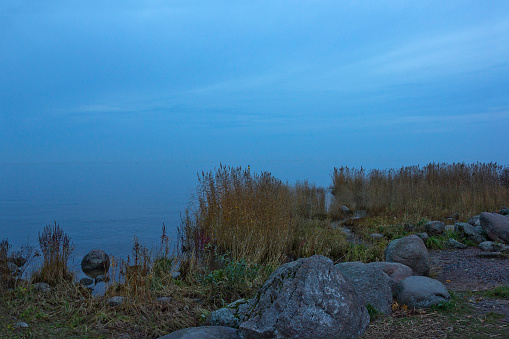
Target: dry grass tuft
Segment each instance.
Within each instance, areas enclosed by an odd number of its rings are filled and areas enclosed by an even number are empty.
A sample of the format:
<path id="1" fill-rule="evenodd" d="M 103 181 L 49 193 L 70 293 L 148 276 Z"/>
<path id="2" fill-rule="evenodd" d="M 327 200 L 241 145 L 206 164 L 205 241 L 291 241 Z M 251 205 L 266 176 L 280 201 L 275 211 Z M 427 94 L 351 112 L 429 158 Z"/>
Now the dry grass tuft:
<path id="1" fill-rule="evenodd" d="M 292 187 L 273 177 L 270 173 L 252 174 L 245 169 L 221 166 L 215 172 L 203 173 L 199 178 L 199 186 L 197 192 L 197 200 L 194 206 L 187 210 L 181 226 L 181 243 L 184 251 L 194 251 L 199 254 L 208 246 L 213 246 L 214 250 L 220 253 L 228 253 L 234 261 L 244 259 L 254 263 L 279 263 L 287 259 L 288 254 L 292 253 L 296 255 L 329 254 L 339 250 L 333 247 L 340 246 L 342 235 L 339 231 L 331 230 L 327 223 L 316 223 L 314 218 L 322 219 L 326 216 L 325 191 L 305 182 Z M 337 246 L 331 243 L 331 237 L 338 240 Z"/>
<path id="2" fill-rule="evenodd" d="M 39 242 L 42 252 L 44 260 L 41 268 L 32 275 L 32 282 L 44 282 L 54 286 L 66 282 L 73 281 L 74 276 L 68 268 L 67 262 L 74 248 L 69 236 L 61 229 L 59 225 L 55 222 L 54 226 L 47 225 L 44 229 L 42 233 L 39 233 Z"/>

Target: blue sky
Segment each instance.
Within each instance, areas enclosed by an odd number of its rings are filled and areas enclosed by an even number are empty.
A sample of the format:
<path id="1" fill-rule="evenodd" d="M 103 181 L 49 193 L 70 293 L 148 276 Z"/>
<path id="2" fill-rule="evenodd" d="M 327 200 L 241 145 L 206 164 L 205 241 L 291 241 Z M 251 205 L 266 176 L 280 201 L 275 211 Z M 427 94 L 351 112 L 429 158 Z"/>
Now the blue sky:
<path id="1" fill-rule="evenodd" d="M 509 2 L 505 1 L 213 1 L 89 1 L 78 4 L 72 1 L 46 1 L 38 2 L 5 0 L 0 5 L 0 162 L 206 161 L 236 165 L 257 161 L 325 161 L 329 164 L 380 167 L 422 164 L 430 162 L 491 161 L 507 164 L 509 113 Z"/>

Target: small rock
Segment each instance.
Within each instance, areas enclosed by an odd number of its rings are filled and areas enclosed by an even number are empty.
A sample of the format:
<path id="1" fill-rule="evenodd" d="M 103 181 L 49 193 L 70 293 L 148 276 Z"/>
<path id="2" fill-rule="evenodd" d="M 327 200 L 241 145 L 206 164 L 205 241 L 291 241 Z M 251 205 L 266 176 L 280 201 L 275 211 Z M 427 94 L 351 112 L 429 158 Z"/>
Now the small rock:
<path id="1" fill-rule="evenodd" d="M 178 271 L 173 271 L 175 272 L 171 272 L 171 277 L 174 279 L 176 279 L 180 277 L 181 275 L 182 274 Z"/>
<path id="2" fill-rule="evenodd" d="M 459 220 L 460 214 L 456 212 L 452 214 L 449 218 L 456 220 Z"/>
<path id="3" fill-rule="evenodd" d="M 499 214 L 504 215 L 509 215 L 509 208 L 505 207 L 503 208 L 498 211 Z"/>
<path id="4" fill-rule="evenodd" d="M 23 322 L 19 322 L 15 324 L 14 327 L 19 328 L 27 328 L 29 327 L 27 323 Z"/>
<path id="5" fill-rule="evenodd" d="M 106 302 L 109 306 L 114 307 L 118 306 L 124 303 L 125 299 L 124 297 L 120 296 L 116 296 L 107 300 L 107 302 Z"/>
<path id="6" fill-rule="evenodd" d="M 93 284 L 95 282 L 91 279 L 86 277 L 80 280 L 80 283 L 84 285 L 84 286 L 88 286 Z"/>
<path id="7" fill-rule="evenodd" d="M 186 328 L 169 334 L 158 338 L 159 339 L 235 339 L 239 338 L 238 334 L 236 329 L 228 327 L 222 326 L 203 326 L 197 327 Z"/>
<path id="8" fill-rule="evenodd" d="M 445 229 L 445 223 L 441 221 L 428 221 L 424 226 L 427 233 L 432 235 L 443 234 Z"/>
<path id="9" fill-rule="evenodd" d="M 427 233 L 423 232 L 421 233 L 417 233 L 416 235 L 424 241 L 426 241 L 429 237 Z"/>
<path id="10" fill-rule="evenodd" d="M 468 222 L 468 224 L 472 225 L 473 226 L 481 226 L 480 221 L 480 215 L 476 215 L 476 216 L 471 217 Z"/>
<path id="11" fill-rule="evenodd" d="M 468 247 L 464 244 L 454 239 L 451 238 L 447 240 L 447 245 L 454 248 L 463 249 L 467 248 Z"/>
<path id="12" fill-rule="evenodd" d="M 491 241 L 487 241 L 480 243 L 478 246 L 482 251 L 487 252 L 496 252 L 498 251 L 498 247 L 497 244 Z"/>
<path id="13" fill-rule="evenodd" d="M 41 292 L 46 293 L 51 291 L 51 286 L 49 284 L 42 282 L 38 282 L 40 283 L 35 283 L 33 286 L 36 290 Z"/>
<path id="14" fill-rule="evenodd" d="M 346 213 L 350 212 L 350 209 L 346 206 L 341 206 L 341 212 Z"/>
<path id="15" fill-rule="evenodd" d="M 255 299 L 240 299 L 222 308 L 211 313 L 210 324 L 214 326 L 225 326 L 235 328 L 239 328 L 241 322 L 245 321 L 248 316 L 250 311 L 254 305 Z"/>

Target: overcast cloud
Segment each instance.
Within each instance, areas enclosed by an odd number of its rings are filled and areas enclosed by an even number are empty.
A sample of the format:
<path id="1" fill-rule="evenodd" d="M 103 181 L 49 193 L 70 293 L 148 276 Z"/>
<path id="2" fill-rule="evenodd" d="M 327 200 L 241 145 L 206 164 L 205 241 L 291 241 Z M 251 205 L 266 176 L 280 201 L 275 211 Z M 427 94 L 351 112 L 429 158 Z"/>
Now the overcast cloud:
<path id="1" fill-rule="evenodd" d="M 397 165 L 409 165 L 434 161 L 496 161 L 507 164 L 506 148 L 509 119 L 509 3 L 504 1 L 291 1 L 90 1 L 82 4 L 66 1 L 29 2 L 6 0 L 0 7 L 0 162 L 133 161 L 202 160 L 235 164 L 251 159 L 326 160 L 337 163 L 357 164 L 371 160 L 370 166 L 385 166 L 384 160 L 398 159 Z"/>

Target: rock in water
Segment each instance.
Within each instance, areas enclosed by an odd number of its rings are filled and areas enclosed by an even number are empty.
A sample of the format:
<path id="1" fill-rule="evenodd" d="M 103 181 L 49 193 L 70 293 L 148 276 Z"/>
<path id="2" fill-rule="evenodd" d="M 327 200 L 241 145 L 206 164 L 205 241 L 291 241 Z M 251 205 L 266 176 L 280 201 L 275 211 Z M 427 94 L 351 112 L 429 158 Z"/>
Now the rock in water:
<path id="1" fill-rule="evenodd" d="M 480 216 L 481 227 L 485 230 L 489 238 L 494 241 L 497 241 L 509 244 L 509 217 L 504 216 L 499 214 L 483 212 Z"/>
<path id="2" fill-rule="evenodd" d="M 414 275 L 428 275 L 430 268 L 430 260 L 428 251 L 421 238 L 415 235 L 411 235 L 391 241 L 388 245 L 385 251 L 385 260 L 388 262 L 395 262 L 403 264 L 411 268 Z"/>
<path id="3" fill-rule="evenodd" d="M 356 293 L 353 286 L 333 264 L 331 260 L 323 256 L 316 255 L 309 258 L 302 259 L 282 265 L 272 274 L 264 284 L 255 298 L 256 302 L 247 321 L 241 323 L 239 327 L 240 337 L 253 338 L 355 338 L 362 334 L 369 324 L 369 315 L 365 306 Z"/>
<path id="4" fill-rule="evenodd" d="M 98 249 L 94 249 L 84 256 L 81 263 L 81 267 L 84 273 L 93 278 L 97 277 L 99 275 L 104 275 L 108 271 L 110 264 L 110 260 L 108 255 L 103 251 Z"/>
<path id="5" fill-rule="evenodd" d="M 80 283 L 84 285 L 85 286 L 89 286 L 93 284 L 95 282 L 91 279 L 86 277 L 80 280 Z"/>

